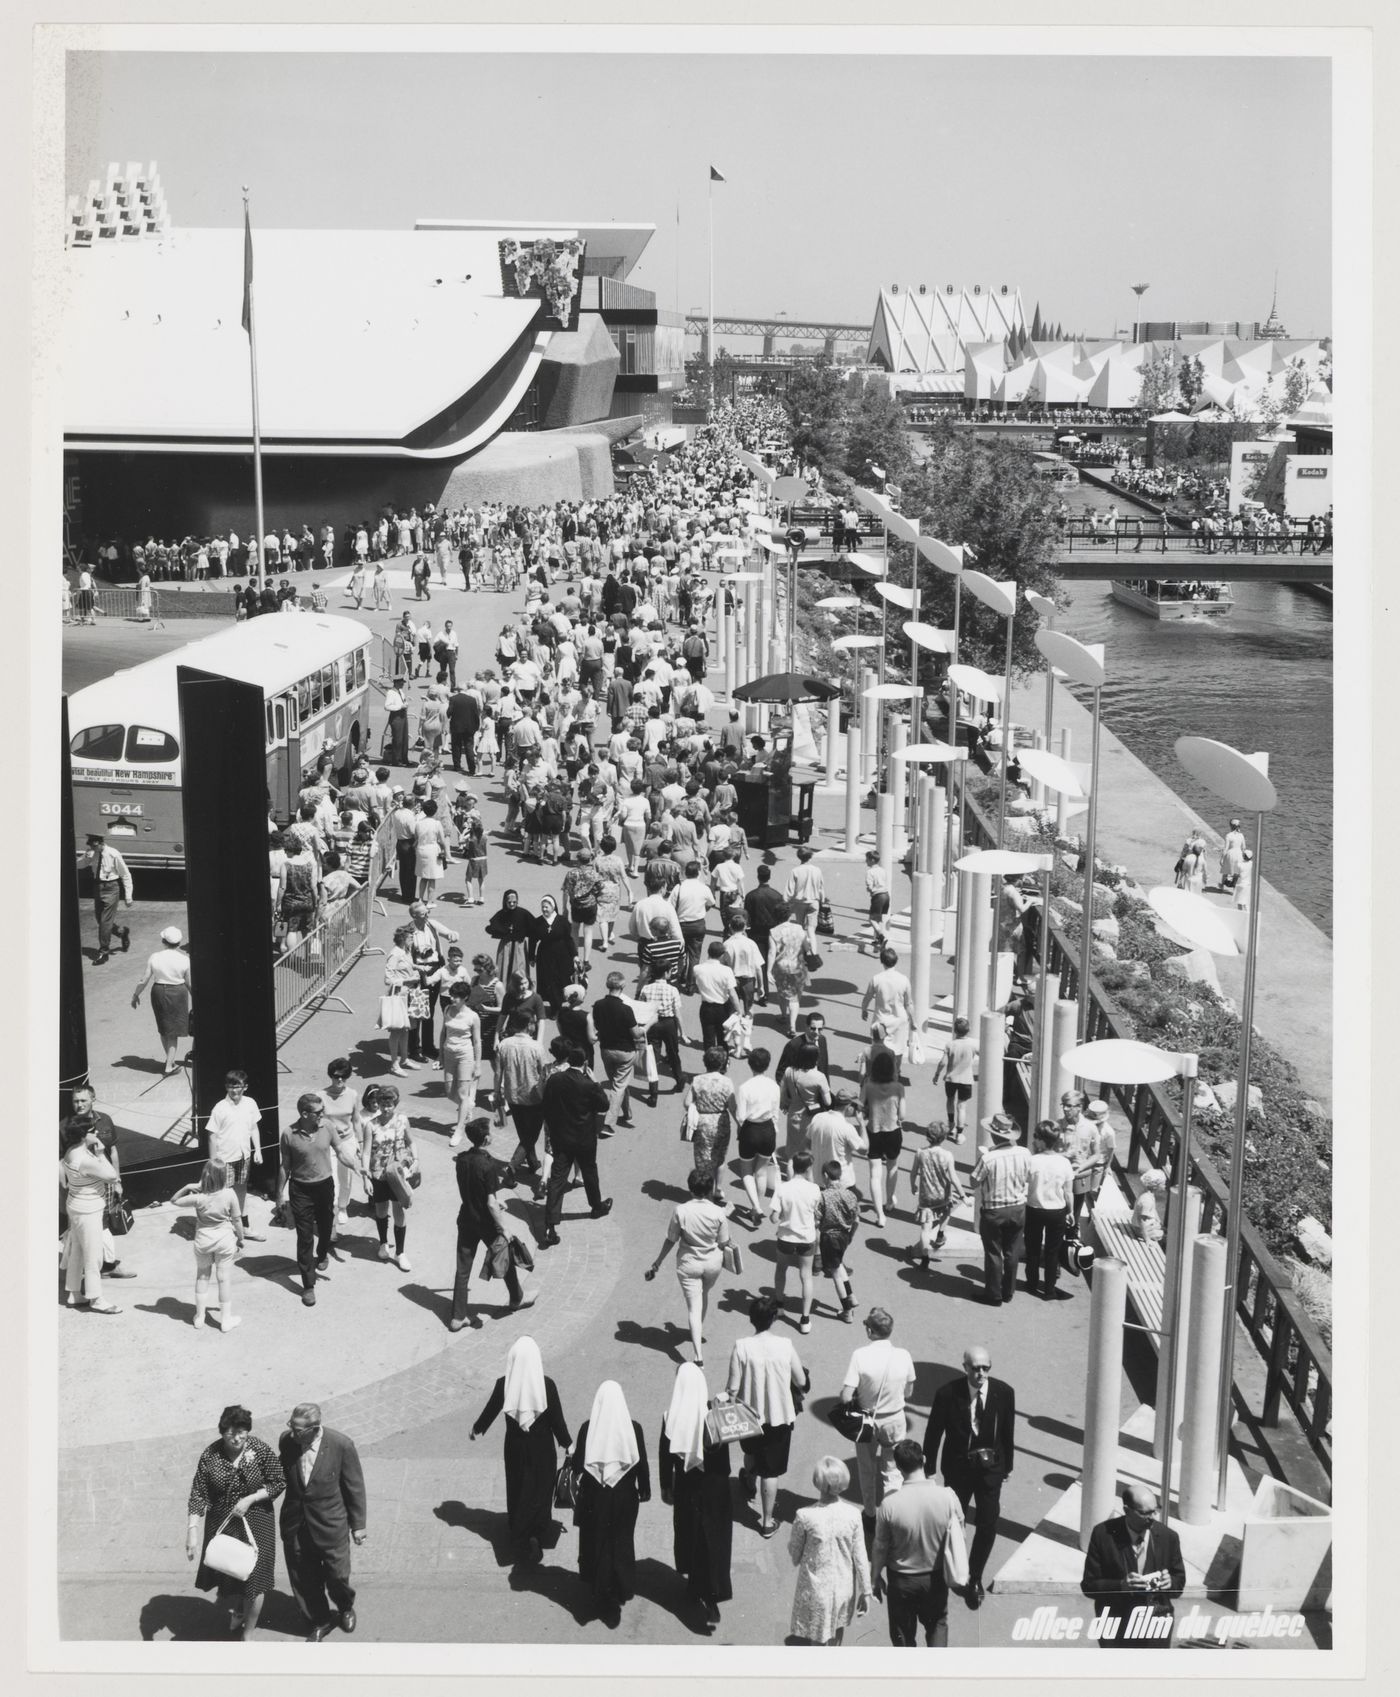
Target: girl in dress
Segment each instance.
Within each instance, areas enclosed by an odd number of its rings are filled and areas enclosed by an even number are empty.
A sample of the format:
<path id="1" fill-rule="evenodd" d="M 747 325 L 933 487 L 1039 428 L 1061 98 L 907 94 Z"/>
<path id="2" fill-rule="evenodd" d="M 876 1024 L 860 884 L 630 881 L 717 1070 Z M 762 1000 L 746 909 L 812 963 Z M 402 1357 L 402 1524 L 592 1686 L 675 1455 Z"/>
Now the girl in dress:
<path id="1" fill-rule="evenodd" d="M 499 747 L 495 716 L 489 713 L 483 714 L 480 727 L 475 740 L 475 751 L 480 772 L 494 775 L 499 754 Z"/>
<path id="2" fill-rule="evenodd" d="M 234 1258 L 243 1249 L 244 1236 L 239 1203 L 224 1162 L 206 1161 L 200 1179 L 183 1187 L 170 1199 L 174 1207 L 191 1209 L 195 1213 L 196 1227 L 194 1242 L 196 1265 L 194 1326 L 202 1332 L 210 1304 L 211 1279 L 217 1283 L 220 1330 L 226 1333 L 241 1324 L 241 1318 L 233 1316 L 231 1304 L 231 1277 Z"/>
<path id="3" fill-rule="evenodd" d="M 415 829 L 415 857 L 416 899 L 421 902 L 432 903 L 435 897 L 437 883 L 443 874 L 447 853 L 446 835 L 436 817 L 437 801 L 429 800 L 423 803 L 420 818 Z"/>
<path id="4" fill-rule="evenodd" d="M 406 1204 L 397 1185 L 389 1183 L 389 1171 L 392 1166 L 405 1184 L 418 1169 L 418 1161 L 406 1117 L 399 1113 L 399 1090 L 392 1084 L 374 1085 L 373 1111 L 363 1122 L 361 1164 L 375 1216 L 379 1243 L 378 1259 L 395 1262 L 402 1273 L 412 1270 L 405 1252 L 406 1238 Z M 391 1211 L 394 1225 L 394 1250 L 387 1245 Z"/>

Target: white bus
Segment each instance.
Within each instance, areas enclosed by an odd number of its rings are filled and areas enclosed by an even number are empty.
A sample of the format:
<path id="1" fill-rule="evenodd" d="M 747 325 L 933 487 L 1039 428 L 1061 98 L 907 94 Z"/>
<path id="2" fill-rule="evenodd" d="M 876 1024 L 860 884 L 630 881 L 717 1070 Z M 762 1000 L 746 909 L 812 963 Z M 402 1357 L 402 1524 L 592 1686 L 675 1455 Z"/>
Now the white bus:
<path id="1" fill-rule="evenodd" d="M 77 847 L 92 833 L 110 840 L 132 867 L 183 868 L 182 759 L 176 667 L 185 665 L 259 686 L 263 691 L 269 801 L 278 818 L 292 815 L 298 792 L 323 750 L 330 750 L 341 767 L 369 744 L 368 695 L 370 630 L 356 621 L 331 614 L 264 615 L 117 673 L 75 693 L 69 700 L 69 728 Z"/>

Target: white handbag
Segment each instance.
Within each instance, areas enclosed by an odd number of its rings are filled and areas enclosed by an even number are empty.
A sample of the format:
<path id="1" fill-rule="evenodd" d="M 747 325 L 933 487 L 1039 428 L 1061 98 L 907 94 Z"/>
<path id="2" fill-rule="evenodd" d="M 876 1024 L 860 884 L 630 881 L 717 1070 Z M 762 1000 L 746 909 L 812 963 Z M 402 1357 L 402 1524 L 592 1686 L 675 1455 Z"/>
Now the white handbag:
<path id="1" fill-rule="evenodd" d="M 224 1530 L 235 1515 L 232 1511 L 224 1520 L 206 1548 L 203 1558 L 205 1566 L 228 1577 L 241 1582 L 249 1579 L 257 1560 L 257 1547 L 243 1515 L 236 1515 L 243 1523 L 245 1538 L 236 1537 Z"/>

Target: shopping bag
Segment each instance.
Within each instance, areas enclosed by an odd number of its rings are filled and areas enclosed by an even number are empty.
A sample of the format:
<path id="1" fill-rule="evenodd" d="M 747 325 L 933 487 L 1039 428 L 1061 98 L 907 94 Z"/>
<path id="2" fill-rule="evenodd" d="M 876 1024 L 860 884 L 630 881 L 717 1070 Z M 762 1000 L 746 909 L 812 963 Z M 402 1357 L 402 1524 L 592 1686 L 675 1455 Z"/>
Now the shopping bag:
<path id="1" fill-rule="evenodd" d="M 392 1163 L 385 1168 L 384 1181 L 393 1193 L 395 1199 L 401 1207 L 406 1208 L 412 1206 L 413 1196 L 409 1183 L 399 1166 Z"/>
<path id="2" fill-rule="evenodd" d="M 391 994 L 380 997 L 378 1024 L 378 1028 L 386 1031 L 407 1029 L 409 1022 L 407 1001 L 402 995 Z"/>
<path id="3" fill-rule="evenodd" d="M 743 1264 L 741 1248 L 737 1243 L 731 1241 L 725 1243 L 722 1247 L 723 1266 L 725 1271 L 733 1275 L 743 1275 Z"/>
<path id="4" fill-rule="evenodd" d="M 968 1560 L 962 1522 L 957 1518 L 950 1522 L 943 1543 L 942 1556 L 943 1576 L 949 1588 L 956 1590 L 967 1585 L 969 1577 Z"/>
<path id="5" fill-rule="evenodd" d="M 741 1401 L 730 1401 L 715 1404 L 706 1414 L 706 1435 L 709 1441 L 716 1444 L 727 1444 L 762 1435 L 763 1427 L 755 1411 Z"/>

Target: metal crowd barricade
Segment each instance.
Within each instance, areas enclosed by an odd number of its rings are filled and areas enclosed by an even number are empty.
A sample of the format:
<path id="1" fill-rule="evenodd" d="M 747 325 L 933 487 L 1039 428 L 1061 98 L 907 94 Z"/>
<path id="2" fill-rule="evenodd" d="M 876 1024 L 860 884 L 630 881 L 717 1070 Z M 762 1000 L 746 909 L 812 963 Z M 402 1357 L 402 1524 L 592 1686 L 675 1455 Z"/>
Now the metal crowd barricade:
<path id="1" fill-rule="evenodd" d="M 164 624 L 159 593 L 153 589 L 149 594 L 149 618 L 142 609 L 140 592 L 134 588 L 94 590 L 94 606 L 99 615 L 131 622 L 148 624 L 153 628 L 163 628 Z"/>
<path id="2" fill-rule="evenodd" d="M 294 1020 L 302 1014 L 314 1012 L 332 1002 L 347 1014 L 355 1011 L 335 988 L 362 955 L 384 952 L 368 942 L 372 911 L 386 912 L 376 895 L 385 871 L 378 837 L 375 852 L 381 864 L 377 870 L 372 861 L 370 878 L 344 902 L 338 905 L 295 945 L 274 960 L 274 992 L 275 1022 L 279 1042 L 285 1039 Z"/>

